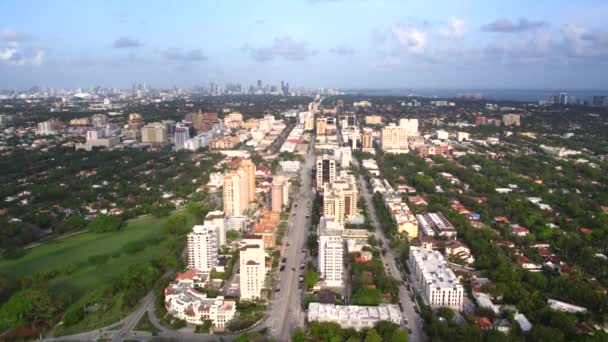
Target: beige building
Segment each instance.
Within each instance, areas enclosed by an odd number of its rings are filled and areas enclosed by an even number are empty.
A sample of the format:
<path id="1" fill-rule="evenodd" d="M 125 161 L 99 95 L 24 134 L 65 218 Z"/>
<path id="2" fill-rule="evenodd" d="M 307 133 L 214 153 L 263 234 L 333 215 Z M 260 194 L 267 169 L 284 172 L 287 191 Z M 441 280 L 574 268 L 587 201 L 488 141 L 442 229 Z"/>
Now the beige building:
<path id="1" fill-rule="evenodd" d="M 369 125 L 378 125 L 382 124 L 382 117 L 379 115 L 369 115 L 365 116 L 365 123 Z"/>
<path id="2" fill-rule="evenodd" d="M 272 211 L 276 213 L 280 213 L 288 204 L 288 192 L 289 184 L 286 178 L 282 176 L 277 176 L 273 178 L 273 182 L 271 186 L 271 201 Z"/>
<path id="3" fill-rule="evenodd" d="M 502 117 L 502 119 L 504 126 L 520 126 L 520 115 L 518 114 L 503 114 Z"/>
<path id="4" fill-rule="evenodd" d="M 362 140 L 362 146 L 361 144 L 362 149 L 373 149 L 373 130 L 369 128 L 363 128 L 361 142 Z"/>
<path id="5" fill-rule="evenodd" d="M 241 170 L 232 170 L 225 174 L 223 180 L 223 208 L 226 215 L 235 216 L 241 216 L 246 210 L 248 206 L 248 201 L 247 188 L 245 178 L 245 173 Z"/>
<path id="6" fill-rule="evenodd" d="M 256 190 L 255 179 L 256 167 L 250 159 L 244 159 L 241 163 L 240 168 L 244 171 L 245 175 L 245 179 L 247 192 L 247 196 L 248 202 L 255 202 L 255 194 Z"/>
<path id="7" fill-rule="evenodd" d="M 251 300 L 260 299 L 266 273 L 265 264 L 265 257 L 264 244 L 262 236 L 256 235 L 244 237 L 240 251 L 240 296 L 241 300 Z"/>
<path id="8" fill-rule="evenodd" d="M 327 126 L 327 118 L 317 118 L 316 121 L 316 134 L 319 135 L 324 135 L 326 134 Z"/>
<path id="9" fill-rule="evenodd" d="M 323 215 L 334 217 L 343 226 L 347 219 L 358 217 L 357 203 L 358 191 L 355 177 L 351 175 L 343 175 L 330 184 L 325 184 L 323 192 Z"/>
<path id="10" fill-rule="evenodd" d="M 159 122 L 154 122 L 146 125 L 141 128 L 141 135 L 142 143 L 157 144 L 162 144 L 168 141 L 166 128 L 165 125 Z"/>
<path id="11" fill-rule="evenodd" d="M 404 127 L 398 126 L 394 124 L 390 124 L 382 129 L 381 136 L 381 147 L 383 151 L 400 150 L 407 151 L 409 146 L 408 143 L 408 129 Z"/>

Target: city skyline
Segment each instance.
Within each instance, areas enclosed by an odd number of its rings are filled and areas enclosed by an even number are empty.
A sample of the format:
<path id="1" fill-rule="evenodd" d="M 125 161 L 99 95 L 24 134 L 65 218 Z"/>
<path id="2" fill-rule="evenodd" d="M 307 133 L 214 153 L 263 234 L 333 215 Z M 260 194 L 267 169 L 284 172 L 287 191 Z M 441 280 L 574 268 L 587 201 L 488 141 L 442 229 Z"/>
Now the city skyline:
<path id="1" fill-rule="evenodd" d="M 0 75 L 0 89 L 22 89 L 34 86 L 85 88 L 95 85 L 129 88 L 133 82 L 153 84 L 158 87 L 189 87 L 212 82 L 225 83 L 238 79 L 245 84 L 255 84 L 258 79 L 278 85 L 281 80 L 307 87 L 360 88 L 534 88 L 607 89 L 608 32 L 602 29 L 602 19 L 608 12 L 608 4 L 594 0 L 585 2 L 585 6 L 564 1 L 511 2 L 489 6 L 478 0 L 463 1 L 458 3 L 439 1 L 408 3 L 396 1 L 302 1 L 288 3 L 268 1 L 254 4 L 239 1 L 209 5 L 192 2 L 175 4 L 155 2 L 107 2 L 91 3 L 55 2 L 51 4 L 9 1 L 0 3 Z"/>

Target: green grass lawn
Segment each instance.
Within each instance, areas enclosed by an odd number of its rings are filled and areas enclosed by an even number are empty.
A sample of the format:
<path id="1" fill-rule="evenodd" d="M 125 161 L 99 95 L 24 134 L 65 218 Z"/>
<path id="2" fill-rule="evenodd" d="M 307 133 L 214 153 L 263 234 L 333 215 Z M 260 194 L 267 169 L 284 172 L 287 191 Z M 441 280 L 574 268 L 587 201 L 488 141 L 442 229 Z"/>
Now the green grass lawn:
<path id="1" fill-rule="evenodd" d="M 61 240 L 52 241 L 30 249 L 23 257 L 15 260 L 0 260 L 0 272 L 6 275 L 10 279 L 16 279 L 20 276 L 31 275 L 40 272 L 47 272 L 55 270 L 64 271 L 68 267 L 74 267 L 74 271 L 68 275 L 63 272 L 49 282 L 51 289 L 65 290 L 73 296 L 77 298 L 125 271 L 132 263 L 144 262 L 164 255 L 165 248 L 164 243 L 155 244 L 133 254 L 120 253 L 122 247 L 129 242 L 144 240 L 162 235 L 164 218 L 157 218 L 148 216 L 129 221 L 125 227 L 117 232 L 105 233 L 101 234 L 88 232 Z M 87 263 L 87 257 L 102 254 L 110 255 L 117 253 L 105 263 L 98 266 L 94 266 Z M 190 223 L 194 224 L 194 218 L 189 216 Z"/>

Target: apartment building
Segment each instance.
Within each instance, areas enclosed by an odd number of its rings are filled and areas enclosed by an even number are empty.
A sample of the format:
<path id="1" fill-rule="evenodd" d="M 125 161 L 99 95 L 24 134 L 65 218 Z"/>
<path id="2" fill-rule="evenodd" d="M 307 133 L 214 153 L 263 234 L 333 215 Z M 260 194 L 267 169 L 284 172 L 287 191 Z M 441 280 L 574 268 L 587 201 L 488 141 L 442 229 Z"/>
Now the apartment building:
<path id="1" fill-rule="evenodd" d="M 316 165 L 316 176 L 317 190 L 322 190 L 326 183 L 332 184 L 335 179 L 336 175 L 336 164 L 335 160 L 333 156 L 327 155 L 317 156 Z"/>
<path id="2" fill-rule="evenodd" d="M 414 283 L 425 302 L 432 308 L 447 307 L 459 311 L 463 309 L 464 292 L 464 288 L 458 281 L 454 273 L 449 267 L 443 256 L 438 251 L 434 251 L 419 247 L 411 247 L 409 257 L 408 264 Z"/>
<path id="3" fill-rule="evenodd" d="M 219 248 L 217 235 L 218 227 L 212 223 L 207 225 L 196 225 L 192 228 L 192 232 L 188 234 L 187 239 L 188 249 L 188 268 L 193 269 L 205 274 L 210 273 L 217 264 L 218 254 L 218 248 Z"/>
<path id="4" fill-rule="evenodd" d="M 342 235 L 343 230 L 341 225 L 335 218 L 328 216 L 323 216 L 320 221 L 318 231 L 318 255 L 319 271 L 322 279 L 325 286 L 332 287 L 339 287 L 343 285 L 343 255 L 344 251 Z"/>
<path id="5" fill-rule="evenodd" d="M 240 253 L 240 298 L 243 300 L 251 300 L 260 299 L 266 273 L 265 264 L 265 254 L 263 237 L 258 235 L 251 235 L 243 238 L 239 253 Z"/>
<path id="6" fill-rule="evenodd" d="M 248 206 L 248 190 L 245 178 L 245 174 L 243 170 L 232 170 L 224 175 L 223 182 L 223 210 L 227 215 L 234 216 L 241 216 L 246 210 Z"/>
<path id="7" fill-rule="evenodd" d="M 348 219 L 358 217 L 357 203 L 358 195 L 358 191 L 356 179 L 354 176 L 343 173 L 340 177 L 335 179 L 333 183 L 326 183 L 323 189 L 323 215 L 328 216 L 335 217 L 338 222 L 343 226 Z"/>

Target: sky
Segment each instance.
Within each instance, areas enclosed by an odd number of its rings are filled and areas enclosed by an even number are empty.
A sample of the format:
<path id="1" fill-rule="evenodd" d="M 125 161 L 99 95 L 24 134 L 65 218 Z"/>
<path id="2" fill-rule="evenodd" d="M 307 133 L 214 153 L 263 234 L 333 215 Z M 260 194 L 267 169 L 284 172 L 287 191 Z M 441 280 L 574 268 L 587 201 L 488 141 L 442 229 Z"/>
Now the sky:
<path id="1" fill-rule="evenodd" d="M 133 84 L 146 82 L 154 87 L 186 87 L 216 83 L 238 82 L 248 85 L 259 79 L 265 84 L 277 84 L 283 79 L 293 86 L 337 88 L 431 88 L 608 89 L 608 0 L 375 0 L 185 1 L 112 1 L 61 1 L 0 0 L 0 89 L 22 89 L 34 86 L 68 88 L 99 86 L 128 88 Z"/>

